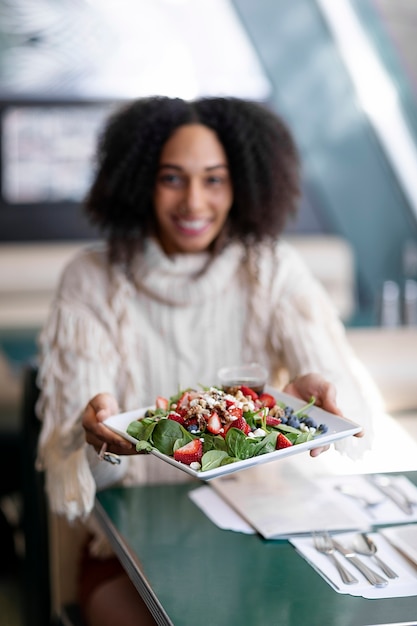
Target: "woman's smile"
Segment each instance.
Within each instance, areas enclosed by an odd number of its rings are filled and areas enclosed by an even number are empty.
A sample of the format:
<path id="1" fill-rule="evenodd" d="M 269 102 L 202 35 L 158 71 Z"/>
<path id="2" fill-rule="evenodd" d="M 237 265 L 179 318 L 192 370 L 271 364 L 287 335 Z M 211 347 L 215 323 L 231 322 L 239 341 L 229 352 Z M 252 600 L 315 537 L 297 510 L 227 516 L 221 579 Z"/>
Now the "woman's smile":
<path id="1" fill-rule="evenodd" d="M 186 219 L 179 217 L 174 217 L 173 221 L 177 228 L 186 236 L 194 236 L 202 234 L 210 227 L 211 223 L 211 219 Z"/>

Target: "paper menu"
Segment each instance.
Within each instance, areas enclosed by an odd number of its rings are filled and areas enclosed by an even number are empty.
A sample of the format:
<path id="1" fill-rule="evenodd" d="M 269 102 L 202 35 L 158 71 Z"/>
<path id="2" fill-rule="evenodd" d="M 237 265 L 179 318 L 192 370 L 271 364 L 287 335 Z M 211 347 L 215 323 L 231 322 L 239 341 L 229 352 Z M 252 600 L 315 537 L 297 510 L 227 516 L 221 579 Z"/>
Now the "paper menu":
<path id="1" fill-rule="evenodd" d="M 417 524 L 405 524 L 400 526 L 381 529 L 381 532 L 387 539 L 411 561 L 417 566 Z"/>
<path id="2" fill-rule="evenodd" d="M 326 489 L 316 480 L 311 480 L 293 471 L 289 474 L 282 472 L 260 472 L 253 469 L 231 475 L 218 478 L 210 482 L 211 486 L 245 519 L 266 539 L 278 539 L 322 529 L 341 531 L 369 527 L 369 521 L 367 516 L 345 506 L 343 501 L 335 495 L 333 488 Z"/>
<path id="3" fill-rule="evenodd" d="M 221 497 L 208 485 L 204 485 L 190 491 L 189 496 L 192 501 L 201 509 L 210 520 L 220 528 L 248 534 L 253 534 L 257 531 L 249 524 Z"/>

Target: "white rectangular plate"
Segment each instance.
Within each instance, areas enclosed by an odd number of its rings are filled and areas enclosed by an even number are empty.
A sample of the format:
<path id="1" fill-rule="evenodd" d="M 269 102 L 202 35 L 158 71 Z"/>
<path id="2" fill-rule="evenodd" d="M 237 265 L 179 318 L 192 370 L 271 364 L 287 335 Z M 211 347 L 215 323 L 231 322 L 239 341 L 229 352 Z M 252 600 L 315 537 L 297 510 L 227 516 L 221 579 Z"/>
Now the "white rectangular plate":
<path id="1" fill-rule="evenodd" d="M 319 424 L 325 423 L 328 427 L 328 432 L 313 440 L 269 453 L 202 472 L 194 470 L 157 450 L 150 452 L 160 459 L 201 480 L 205 481 L 254 466 L 270 462 L 282 458 L 301 453 L 311 449 L 329 444 L 335 441 L 358 433 L 362 429 L 359 425 L 347 419 L 334 415 L 314 406 L 309 409 L 308 413 Z M 105 425 L 113 431 L 135 444 L 138 441 L 126 432 L 130 423 L 143 417 L 147 409 L 152 407 L 146 407 L 112 416 L 104 421 Z M 267 386 L 264 391 L 272 394 L 278 401 L 282 401 L 296 410 L 305 406 L 306 402 Z"/>

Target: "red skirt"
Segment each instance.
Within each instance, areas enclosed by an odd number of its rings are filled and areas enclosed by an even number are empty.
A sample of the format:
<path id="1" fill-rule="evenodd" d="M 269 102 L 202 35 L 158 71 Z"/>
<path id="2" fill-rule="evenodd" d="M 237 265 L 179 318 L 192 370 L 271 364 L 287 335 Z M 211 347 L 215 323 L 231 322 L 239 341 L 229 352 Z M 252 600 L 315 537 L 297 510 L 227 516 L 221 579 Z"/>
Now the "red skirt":
<path id="1" fill-rule="evenodd" d="M 83 615 L 85 615 L 85 611 L 91 596 L 98 587 L 107 582 L 122 575 L 126 575 L 125 571 L 117 557 L 114 556 L 106 558 L 94 558 L 89 552 L 88 547 L 89 541 L 87 541 L 82 552 L 81 558 L 79 578 L 79 587 L 78 591 L 80 608 Z"/>

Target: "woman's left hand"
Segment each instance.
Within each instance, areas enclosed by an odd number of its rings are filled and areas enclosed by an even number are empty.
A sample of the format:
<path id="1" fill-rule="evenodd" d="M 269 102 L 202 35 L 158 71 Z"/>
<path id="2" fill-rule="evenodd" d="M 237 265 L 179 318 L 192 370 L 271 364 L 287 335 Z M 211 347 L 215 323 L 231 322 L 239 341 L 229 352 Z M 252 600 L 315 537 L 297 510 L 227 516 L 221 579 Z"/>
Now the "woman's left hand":
<path id="1" fill-rule="evenodd" d="M 334 385 L 318 374 L 313 373 L 298 377 L 288 383 L 283 390 L 284 392 L 299 398 L 308 403 L 313 396 L 315 399 L 315 405 L 320 407 L 326 411 L 341 416 L 343 415 L 336 402 L 336 389 Z M 329 449 L 329 445 L 324 447 L 311 449 L 310 455 L 314 457 L 319 455 L 322 452 Z M 364 435 L 364 431 L 361 431 L 354 436 L 361 437 Z"/>

